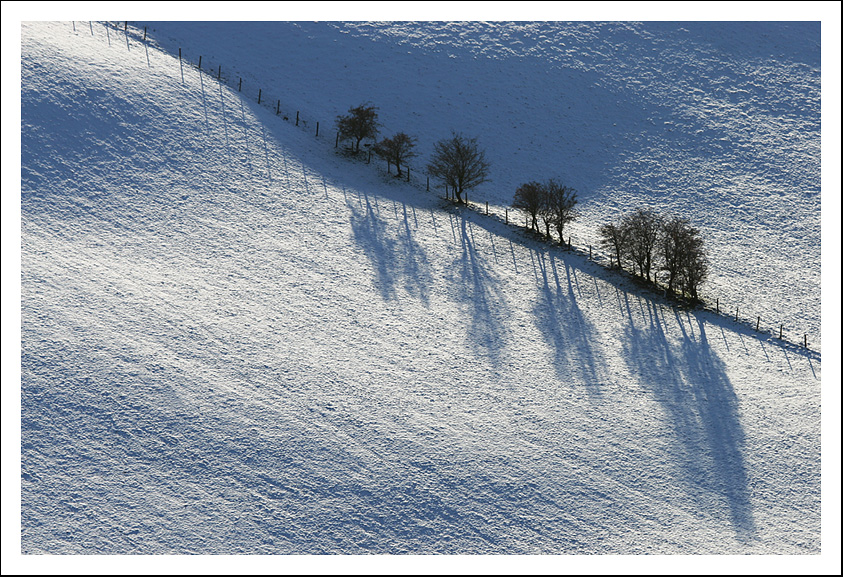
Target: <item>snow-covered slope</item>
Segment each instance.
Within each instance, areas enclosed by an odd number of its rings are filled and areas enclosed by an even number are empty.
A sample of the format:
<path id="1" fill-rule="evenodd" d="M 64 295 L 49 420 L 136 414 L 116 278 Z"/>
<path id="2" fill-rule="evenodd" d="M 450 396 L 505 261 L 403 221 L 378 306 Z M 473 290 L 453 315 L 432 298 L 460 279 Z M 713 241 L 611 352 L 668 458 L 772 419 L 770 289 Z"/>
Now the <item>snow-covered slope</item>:
<path id="1" fill-rule="evenodd" d="M 641 206 L 684 216 L 701 229 L 713 259 L 712 276 L 704 293 L 731 311 L 778 331 L 781 324 L 791 341 L 801 342 L 806 333 L 815 350 L 821 350 L 820 300 L 820 22 L 571 22 L 357 22 L 262 22 L 248 25 L 226 22 L 155 22 L 147 24 L 149 35 L 162 46 L 214 71 L 220 69 L 254 101 L 261 89 L 263 101 L 301 115 L 330 131 L 335 117 L 366 100 L 379 107 L 385 135 L 401 131 L 418 136 L 422 167 L 435 142 L 455 130 L 478 138 L 492 165 L 492 183 L 475 190 L 475 199 L 507 206 L 520 183 L 557 177 L 580 191 L 582 219 L 571 228 L 575 245 L 597 245 L 597 227 Z"/>
<path id="2" fill-rule="evenodd" d="M 25 23 L 22 27 L 22 232 L 21 547 L 24 554 L 41 553 L 464 553 L 543 554 L 728 553 L 820 553 L 820 357 L 707 312 L 677 310 L 582 257 L 529 240 L 516 229 L 475 211 L 450 208 L 434 195 L 335 153 L 332 137 L 317 138 L 188 65 L 181 70 L 177 58 L 123 38 L 69 23 Z M 316 88 L 300 98 L 317 100 L 322 92 Z"/>

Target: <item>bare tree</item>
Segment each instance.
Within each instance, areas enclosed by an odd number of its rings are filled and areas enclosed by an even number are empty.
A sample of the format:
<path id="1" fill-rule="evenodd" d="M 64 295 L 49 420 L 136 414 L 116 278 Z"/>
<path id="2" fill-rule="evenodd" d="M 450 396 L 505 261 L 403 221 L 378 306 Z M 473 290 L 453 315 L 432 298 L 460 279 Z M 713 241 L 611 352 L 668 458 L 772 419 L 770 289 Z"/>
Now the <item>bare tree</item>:
<path id="1" fill-rule="evenodd" d="M 601 247 L 614 253 L 617 264 L 619 268 L 623 268 L 623 259 L 626 255 L 628 244 L 628 230 L 624 228 L 621 222 L 616 223 L 608 223 L 600 226 L 599 230 L 600 236 L 600 245 Z"/>
<path id="2" fill-rule="evenodd" d="M 521 185 L 517 190 L 513 198 L 512 207 L 523 212 L 531 218 L 531 229 L 538 231 L 538 215 L 545 203 L 545 187 L 540 182 L 532 181 Z"/>
<path id="3" fill-rule="evenodd" d="M 707 279 L 709 272 L 709 261 L 706 253 L 703 248 L 701 238 L 699 242 L 692 246 L 687 255 L 685 265 L 681 272 L 679 281 L 681 285 L 682 292 L 688 295 L 695 300 L 699 299 L 698 291 L 701 284 Z"/>
<path id="4" fill-rule="evenodd" d="M 456 195 L 458 202 L 463 202 L 462 197 L 463 192 L 488 181 L 489 165 L 485 158 L 484 151 L 480 150 L 475 138 L 467 139 L 460 134 L 454 133 L 451 138 L 441 140 L 435 143 L 433 156 L 427 167 L 429 174 L 444 181 L 446 185 L 451 187 Z"/>
<path id="5" fill-rule="evenodd" d="M 551 200 L 551 192 L 547 184 L 541 184 L 541 200 L 538 213 L 545 228 L 545 235 L 547 238 L 551 238 L 551 234 L 550 230 L 551 226 L 554 222 L 555 213 L 553 208 L 553 204 Z"/>
<path id="6" fill-rule="evenodd" d="M 550 221 L 555 227 L 561 244 L 565 244 L 563 234 L 565 225 L 577 218 L 578 214 L 575 208 L 577 202 L 577 193 L 575 189 L 568 186 L 562 185 L 551 179 L 546 186 L 545 203 L 550 214 Z"/>
<path id="7" fill-rule="evenodd" d="M 390 138 L 386 138 L 376 144 L 373 150 L 377 155 L 391 163 L 396 165 L 397 171 L 397 175 L 401 177 L 401 164 L 410 158 L 417 156 L 417 154 L 414 150 L 416 143 L 416 139 L 401 132 Z"/>
<path id="8" fill-rule="evenodd" d="M 709 263 L 698 228 L 693 228 L 687 218 L 673 217 L 665 219 L 651 210 L 639 209 L 633 213 L 620 218 L 617 223 L 604 224 L 600 228 L 600 246 L 613 252 L 619 266 L 623 268 L 623 262 L 629 262 L 633 273 L 649 280 L 654 266 L 661 272 L 667 273 L 668 290 L 697 299 L 699 286 L 706 280 L 709 272 Z"/>
<path id="9" fill-rule="evenodd" d="M 377 107 L 370 105 L 364 104 L 359 106 L 350 108 L 347 115 L 337 117 L 337 127 L 339 135 L 342 140 L 352 139 L 356 141 L 355 151 L 359 152 L 360 143 L 363 139 L 368 138 L 375 139 L 378 133 L 379 125 L 377 121 Z"/>
<path id="10" fill-rule="evenodd" d="M 633 264 L 638 270 L 638 275 L 649 281 L 651 280 L 651 274 L 655 252 L 661 228 L 662 218 L 651 210 L 638 209 L 631 215 L 624 217 L 622 227 L 627 230 L 628 238 L 628 254 Z"/>
<path id="11" fill-rule="evenodd" d="M 562 185 L 552 179 L 545 184 L 534 181 L 523 184 L 516 190 L 512 204 L 513 208 L 520 210 L 531 218 L 531 229 L 539 232 L 538 220 L 540 216 L 545 228 L 545 234 L 549 239 L 551 236 L 551 225 L 555 228 L 561 243 L 564 244 L 564 229 L 566 224 L 574 220 L 578 215 L 574 208 L 577 202 L 577 192 L 571 187 Z"/>
<path id="12" fill-rule="evenodd" d="M 681 292 L 696 299 L 698 287 L 707 278 L 708 268 L 708 260 L 703 249 L 703 242 L 698 229 L 692 227 L 688 219 L 679 217 L 672 217 L 663 222 L 659 250 L 661 261 L 660 269 L 668 274 L 668 290 Z"/>
<path id="13" fill-rule="evenodd" d="M 667 273 L 668 285 L 668 290 L 673 291 L 684 265 L 691 228 L 688 220 L 680 217 L 673 217 L 663 221 L 659 246 L 659 255 L 661 259 L 660 270 Z"/>

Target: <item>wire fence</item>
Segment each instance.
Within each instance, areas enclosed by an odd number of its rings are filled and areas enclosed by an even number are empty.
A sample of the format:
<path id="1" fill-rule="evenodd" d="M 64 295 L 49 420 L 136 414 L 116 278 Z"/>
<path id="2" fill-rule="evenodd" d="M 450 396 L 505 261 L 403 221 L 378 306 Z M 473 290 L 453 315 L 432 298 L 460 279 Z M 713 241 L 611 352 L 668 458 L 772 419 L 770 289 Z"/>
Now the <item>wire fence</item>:
<path id="1" fill-rule="evenodd" d="M 613 256 L 590 244 L 576 245 L 573 234 L 556 242 L 530 230 L 528 217 L 516 209 L 491 205 L 486 201 L 477 201 L 464 191 L 462 207 L 497 220 L 514 228 L 521 229 L 521 218 L 524 217 L 523 229 L 536 241 L 555 244 L 557 248 L 582 257 L 657 292 L 661 292 L 663 297 L 680 306 L 697 308 L 723 317 L 761 334 L 767 334 L 783 343 L 815 354 L 819 352 L 811 348 L 807 333 L 797 333 L 795 338 L 792 330 L 786 331 L 784 323 L 770 321 L 709 294 L 693 301 L 676 294 L 668 294 L 667 287 L 659 284 L 657 280 L 648 283 L 616 266 Z M 179 48 L 177 56 L 182 83 L 186 72 L 197 71 L 236 91 L 241 98 L 251 101 L 271 112 L 281 120 L 313 134 L 316 138 L 339 149 L 341 140 L 332 121 L 322 122 L 299 108 L 292 106 L 253 78 L 245 78 L 223 63 Z M 74 32 L 95 34 L 95 30 L 105 34 L 109 46 L 125 46 L 128 51 L 144 51 L 148 66 L 151 66 L 148 49 L 152 43 L 147 34 L 147 27 L 129 26 L 130 22 L 91 22 L 85 23 L 73 21 Z M 405 173 L 399 177 L 410 186 L 442 195 L 443 200 L 455 202 L 453 193 L 444 185 L 431 184 L 429 177 L 419 168 L 408 163 L 402 165 Z M 374 163 L 371 145 L 364 144 L 364 150 L 353 154 L 350 148 L 344 148 L 345 152 L 369 164 Z M 391 164 L 385 160 L 387 174 L 391 174 Z M 167 54 L 166 49 L 154 44 L 156 49 Z"/>

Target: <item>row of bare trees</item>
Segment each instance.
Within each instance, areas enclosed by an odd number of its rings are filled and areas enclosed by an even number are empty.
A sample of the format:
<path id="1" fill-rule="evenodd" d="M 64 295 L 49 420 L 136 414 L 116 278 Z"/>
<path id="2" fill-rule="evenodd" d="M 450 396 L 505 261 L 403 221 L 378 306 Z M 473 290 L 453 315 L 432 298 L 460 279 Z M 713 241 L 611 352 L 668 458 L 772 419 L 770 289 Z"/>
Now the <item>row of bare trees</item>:
<path id="1" fill-rule="evenodd" d="M 429 175 L 440 180 L 453 191 L 457 202 L 462 203 L 464 192 L 489 180 L 489 164 L 485 158 L 485 153 L 479 147 L 476 140 L 454 132 L 450 138 L 443 139 L 434 144 L 433 155 L 426 168 Z M 401 168 L 408 160 L 417 156 L 415 149 L 417 139 L 402 132 L 397 133 L 390 137 L 377 141 L 380 125 L 377 120 L 377 108 L 369 104 L 362 105 L 350 108 L 347 115 L 337 117 L 338 140 L 352 140 L 354 144 L 354 151 L 359 152 L 361 140 L 368 139 L 375 141 L 372 149 L 374 153 L 396 167 L 397 176 L 401 177 Z"/>
<path id="2" fill-rule="evenodd" d="M 676 216 L 664 217 L 649 209 L 639 209 L 632 213 L 621 217 L 614 223 L 606 223 L 599 228 L 601 246 L 613 255 L 613 264 L 621 268 L 627 267 L 630 272 L 648 281 L 653 281 L 660 275 L 669 291 L 697 300 L 699 287 L 706 280 L 709 270 L 709 262 L 699 230 L 691 225 L 688 219 Z"/>
<path id="3" fill-rule="evenodd" d="M 599 229 L 601 246 L 613 255 L 611 263 L 649 282 L 663 280 L 671 292 L 697 300 L 699 287 L 708 277 L 709 263 L 699 231 L 686 218 L 662 216 L 651 210 L 639 209 L 632 213 L 621 217 L 616 222 L 604 224 Z M 551 229 L 555 230 L 561 244 L 565 244 L 564 233 L 566 225 L 577 218 L 577 190 L 552 179 L 545 182 L 531 181 L 521 185 L 515 192 L 512 207 L 524 212 L 529 222 L 529 228 L 540 234 L 540 220 L 547 238 L 552 238 Z M 427 166 L 427 174 L 439 179 L 453 191 L 458 203 L 464 202 L 463 195 L 467 190 L 489 180 L 489 165 L 476 140 L 456 133 L 435 143 L 433 156 Z M 402 132 L 378 141 L 379 124 L 377 120 L 377 108 L 368 103 L 349 109 L 348 114 L 337 118 L 338 139 L 353 140 L 355 153 L 359 151 L 361 141 L 368 138 L 374 141 L 373 152 L 395 166 L 400 177 L 402 165 L 415 156 L 416 139 Z"/>
<path id="4" fill-rule="evenodd" d="M 577 202 L 577 191 L 552 179 L 544 183 L 533 181 L 523 184 L 516 190 L 512 204 L 513 208 L 520 210 L 530 219 L 530 229 L 540 234 L 539 225 L 539 218 L 544 225 L 546 237 L 551 238 L 551 226 L 555 229 L 558 235 L 560 243 L 564 244 L 564 229 L 567 224 L 577 218 L 578 213 L 575 209 Z"/>

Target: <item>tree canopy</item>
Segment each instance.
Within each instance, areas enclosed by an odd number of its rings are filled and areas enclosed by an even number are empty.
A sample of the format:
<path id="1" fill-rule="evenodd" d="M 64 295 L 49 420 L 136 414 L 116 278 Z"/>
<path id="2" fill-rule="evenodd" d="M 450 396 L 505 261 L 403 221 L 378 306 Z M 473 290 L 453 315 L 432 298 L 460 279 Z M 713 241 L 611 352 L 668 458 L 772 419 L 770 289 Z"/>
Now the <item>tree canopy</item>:
<path id="1" fill-rule="evenodd" d="M 455 132 L 451 138 L 443 139 L 435 143 L 433 156 L 427 167 L 428 173 L 432 176 L 440 179 L 454 191 L 458 202 L 463 202 L 462 195 L 465 191 L 488 181 L 489 170 L 490 166 L 485 157 L 484 151 L 480 149 L 475 138 L 467 138 Z"/>
<path id="2" fill-rule="evenodd" d="M 401 166 L 407 159 L 415 157 L 417 154 L 414 149 L 416 144 L 416 139 L 402 132 L 399 132 L 390 138 L 386 138 L 376 144 L 373 150 L 377 155 L 391 163 L 396 165 L 397 171 L 397 175 L 401 176 Z"/>
<path id="3" fill-rule="evenodd" d="M 350 108 L 347 115 L 337 117 L 337 128 L 339 133 L 339 137 L 344 140 L 351 139 L 355 140 L 355 151 L 359 151 L 360 142 L 366 138 L 375 139 L 378 133 L 379 125 L 377 118 L 377 109 L 374 105 L 363 104 L 359 106 Z"/>

